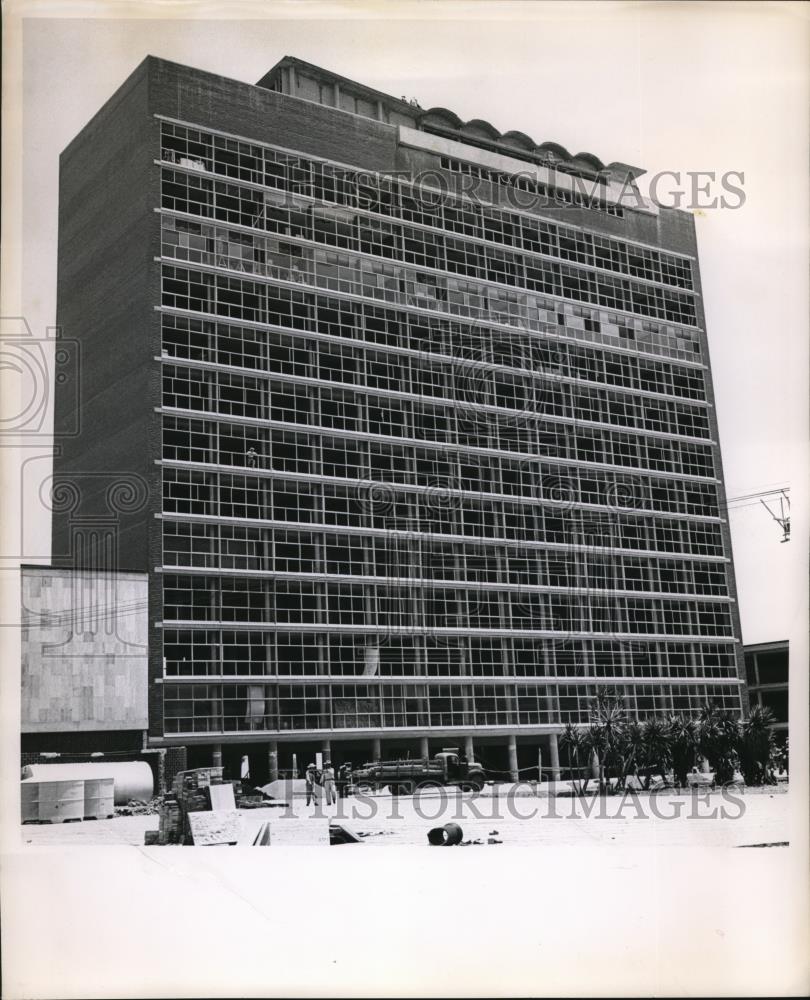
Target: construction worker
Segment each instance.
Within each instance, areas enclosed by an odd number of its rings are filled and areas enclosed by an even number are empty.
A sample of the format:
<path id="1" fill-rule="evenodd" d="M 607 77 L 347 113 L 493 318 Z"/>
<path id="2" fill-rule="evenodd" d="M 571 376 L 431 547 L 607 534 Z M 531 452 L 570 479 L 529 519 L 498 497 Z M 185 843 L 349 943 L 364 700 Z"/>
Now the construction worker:
<path id="1" fill-rule="evenodd" d="M 347 794 L 348 788 L 351 782 L 352 770 L 352 766 L 351 762 L 345 762 L 339 769 L 337 779 L 337 789 L 339 797 L 345 798 Z"/>
<path id="2" fill-rule="evenodd" d="M 314 763 L 310 763 L 306 769 L 305 775 L 306 803 L 308 807 L 314 798 L 316 805 L 319 800 L 320 796 L 318 791 L 315 790 L 320 788 L 320 775 Z"/>
<path id="3" fill-rule="evenodd" d="M 252 445 L 246 454 L 247 462 L 249 467 L 255 468 L 257 464 L 258 454 L 255 449 Z"/>
<path id="4" fill-rule="evenodd" d="M 335 787 L 335 772 L 330 761 L 325 761 L 322 775 L 322 783 L 324 791 L 326 805 L 330 805 L 337 801 L 337 797 Z"/>

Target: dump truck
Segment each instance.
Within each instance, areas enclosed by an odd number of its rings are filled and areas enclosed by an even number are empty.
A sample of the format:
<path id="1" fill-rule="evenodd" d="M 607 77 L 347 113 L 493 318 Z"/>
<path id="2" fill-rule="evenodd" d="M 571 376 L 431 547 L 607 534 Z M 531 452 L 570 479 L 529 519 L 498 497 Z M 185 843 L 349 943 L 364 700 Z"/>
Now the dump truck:
<path id="1" fill-rule="evenodd" d="M 402 759 L 367 763 L 352 772 L 352 784 L 355 792 L 362 794 L 388 787 L 392 794 L 408 794 L 420 789 L 447 787 L 457 787 L 463 790 L 480 791 L 486 783 L 486 773 L 479 763 L 460 759 L 458 748 L 447 748 L 431 758 Z"/>

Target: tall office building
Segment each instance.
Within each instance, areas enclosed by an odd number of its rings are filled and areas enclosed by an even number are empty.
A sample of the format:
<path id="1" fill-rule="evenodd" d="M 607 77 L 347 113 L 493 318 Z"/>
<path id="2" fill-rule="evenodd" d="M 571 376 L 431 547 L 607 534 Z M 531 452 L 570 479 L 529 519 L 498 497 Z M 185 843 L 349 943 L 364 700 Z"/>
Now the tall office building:
<path id="1" fill-rule="evenodd" d="M 562 724 L 587 719 L 587 705 L 600 685 L 619 689 L 633 715 L 696 712 L 709 698 L 738 713 L 745 706 L 744 670 L 693 217 L 647 204 L 637 194 L 638 169 L 559 146 L 384 94 L 296 59 L 285 58 L 254 86 L 148 57 L 69 146 L 61 158 L 58 323 L 81 347 L 81 422 L 73 434 L 72 394 L 57 396 L 58 484 L 82 480 L 54 517 L 54 555 L 81 562 L 88 533 L 75 525 L 103 517 L 117 475 L 129 477 L 128 493 L 113 512 L 115 547 L 103 549 L 120 569 L 149 571 L 150 744 L 200 746 L 200 754 L 259 753 L 270 772 L 322 747 L 338 761 L 460 745 L 490 765 L 512 772 L 536 763 L 538 745 L 554 767 Z"/>

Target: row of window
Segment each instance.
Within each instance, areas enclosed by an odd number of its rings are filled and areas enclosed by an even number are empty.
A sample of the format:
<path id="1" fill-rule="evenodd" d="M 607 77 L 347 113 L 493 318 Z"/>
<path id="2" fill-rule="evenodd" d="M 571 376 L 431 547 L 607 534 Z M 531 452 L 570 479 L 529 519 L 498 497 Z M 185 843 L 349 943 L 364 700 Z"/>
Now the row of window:
<path id="1" fill-rule="evenodd" d="M 372 411 L 372 421 L 348 420 L 346 403 L 333 392 L 320 390 L 320 434 L 307 437 L 306 455 L 295 447 L 294 455 L 287 455 L 287 445 L 297 440 L 296 432 L 181 417 L 167 412 L 164 416 L 163 458 L 173 461 L 200 462 L 277 472 L 282 471 L 435 486 L 479 492 L 538 497 L 538 477 L 564 481 L 558 499 L 575 500 L 580 493 L 577 470 L 527 457 L 511 457 L 519 448 L 527 455 L 535 451 L 569 461 L 599 463 L 659 473 L 673 472 L 710 477 L 714 468 L 710 452 L 696 445 L 659 439 L 639 439 L 627 434 L 584 428 L 555 428 L 532 435 L 511 426 L 462 425 L 448 442 L 439 436 L 448 429 L 439 423 L 435 435 L 444 448 L 428 448 L 424 437 L 419 437 L 420 444 L 377 441 L 345 441 L 333 434 L 386 426 L 378 419 L 390 414 L 390 409 Z M 644 473 L 625 474 L 581 468 L 581 502 L 648 507 L 651 483 L 654 497 L 674 509 L 710 516 L 718 516 L 716 489 L 708 483 L 671 484 L 664 489 L 662 480 L 648 480 Z M 373 433 L 398 437 L 396 425 Z M 481 453 L 481 449 L 501 450 L 499 455 Z"/>
<path id="2" fill-rule="evenodd" d="M 533 384 L 532 395 L 545 398 L 556 391 L 575 393 L 581 381 L 595 382 L 604 387 L 632 393 L 658 393 L 684 400 L 705 401 L 705 388 L 702 370 L 535 336 L 465 326 L 445 319 L 398 312 L 349 301 L 319 297 L 305 325 L 323 336 L 349 340 L 359 351 L 358 340 L 378 346 L 377 353 L 402 369 L 402 391 L 451 396 L 453 383 L 462 367 L 464 376 L 476 380 L 504 373 L 523 377 Z M 303 377 L 318 377 L 315 360 L 329 342 L 303 336 L 209 321 L 163 312 L 162 317 L 162 351 L 168 356 Z"/>
<path id="3" fill-rule="evenodd" d="M 461 176 L 474 177 L 488 184 L 528 192 L 538 198 L 529 203 L 532 208 L 573 206 L 602 212 L 620 218 L 624 217 L 624 210 L 621 205 L 599 199 L 599 188 L 607 182 L 602 177 L 591 179 L 574 174 L 573 190 L 543 183 L 525 173 L 512 174 L 486 168 L 470 162 L 442 156 L 440 162 L 442 169 Z M 549 158 L 547 165 L 554 171 L 554 158 Z M 478 186 L 474 185 L 472 190 L 477 194 Z M 461 190 L 470 190 L 466 184 Z"/>
<path id="4" fill-rule="evenodd" d="M 255 455 L 236 454 L 226 463 L 272 470 L 319 473 L 318 462 L 323 462 L 323 474 L 360 479 L 379 464 L 374 458 L 387 443 L 343 437 L 351 433 L 401 439 L 403 443 L 390 445 L 399 453 L 406 452 L 398 479 L 408 481 L 408 467 L 421 464 L 426 449 L 437 450 L 440 464 L 473 466 L 474 489 L 494 492 L 489 474 L 492 456 L 477 454 L 481 450 L 623 466 L 630 469 L 712 478 L 715 473 L 711 446 L 679 441 L 543 421 L 533 414 L 517 410 L 493 414 L 383 398 L 367 399 L 359 394 L 261 381 L 246 390 L 242 377 L 204 372 L 199 380 L 187 377 L 198 372 L 164 372 L 163 405 L 169 408 L 196 411 L 207 414 L 309 426 L 310 433 L 251 425 L 236 437 L 248 439 Z M 234 432 L 220 424 L 219 439 L 232 438 Z M 210 438 L 205 449 L 210 456 L 216 453 L 216 441 Z M 423 466 L 433 469 L 436 453 Z M 337 451 L 346 457 L 342 469 Z"/>
<path id="5" fill-rule="evenodd" d="M 727 643 L 698 643 L 559 637 L 555 639 L 483 636 L 373 635 L 193 628 L 164 629 L 164 673 L 165 677 L 245 676 L 404 677 L 418 675 L 429 677 L 538 677 L 733 678 L 737 677 L 735 646 Z"/>
<path id="6" fill-rule="evenodd" d="M 438 193 L 393 177 L 375 176 L 310 160 L 305 157 L 227 139 L 164 122 L 162 129 L 162 157 L 189 169 L 199 169 L 298 196 L 362 211 L 371 212 L 471 237 L 508 245 L 686 288 L 693 288 L 690 261 L 666 252 L 643 247 L 607 236 L 587 233 L 557 224 L 456 197 L 444 190 Z M 168 181 L 178 185 L 176 197 L 201 203 L 202 198 L 183 191 L 184 179 L 194 182 L 194 191 L 212 190 L 210 179 L 166 170 Z M 443 157 L 440 166 L 452 173 L 470 173 L 476 167 Z M 225 185 L 225 191 L 233 198 L 238 186 Z M 259 202 L 260 193 L 241 190 Z M 618 206 L 600 206 L 607 210 L 622 212 Z M 424 178 L 428 182 L 440 179 L 435 175 Z M 561 202 L 570 193 L 559 191 Z"/>
<path id="7" fill-rule="evenodd" d="M 279 281 L 293 282 L 384 301 L 518 327 L 529 327 L 539 306 L 534 292 L 694 327 L 697 323 L 694 296 L 665 287 L 651 285 L 536 258 L 521 271 L 514 262 L 502 259 L 499 285 L 417 269 L 413 266 L 377 260 L 291 242 L 295 237 L 273 237 L 262 241 L 261 249 L 235 248 L 195 235 L 198 246 L 168 241 L 163 248 L 165 255 L 181 261 L 228 268 Z M 243 287 L 246 298 L 235 301 L 235 285 L 219 285 L 219 302 L 243 310 L 222 313 L 263 322 L 253 301 L 259 283 L 248 282 Z M 509 292 L 507 284 L 519 289 Z M 506 251 L 497 251 L 505 259 Z"/>
<path id="8" fill-rule="evenodd" d="M 331 296 L 320 291 L 279 286 L 266 291 L 267 325 L 355 340 L 362 339 L 402 351 L 415 349 L 421 353 L 440 353 L 452 346 L 451 356 L 472 354 L 473 360 L 479 360 L 479 346 L 483 348 L 482 360 L 487 360 L 487 341 L 492 337 L 493 361 L 497 361 L 500 350 L 494 347 L 495 342 L 531 342 L 532 365 L 542 373 L 558 375 L 568 353 L 572 377 L 590 377 L 594 345 L 602 345 L 599 350 L 621 346 L 655 356 L 695 360 L 700 351 L 699 335 L 680 336 L 684 332 L 649 321 L 623 318 L 616 314 L 579 305 L 536 298 L 536 310 L 530 309 L 528 324 L 520 328 L 489 330 L 490 324 L 482 324 L 461 316 L 415 311 Z M 638 360 L 640 388 L 646 388 L 645 381 L 651 379 L 653 390 L 659 377 L 641 356 Z M 605 369 L 605 376 L 623 381 L 637 376 Z M 681 389 L 676 377 L 673 388 L 675 393 L 695 398 L 688 387 Z M 623 357 L 611 351 L 609 361 Z M 669 391 L 666 382 L 662 391 Z"/>
<path id="9" fill-rule="evenodd" d="M 696 444 L 655 439 L 640 443 L 626 435 L 614 436 L 611 432 L 582 430 L 567 434 L 565 427 L 533 432 L 526 428 L 498 427 L 497 449 L 491 427 L 481 431 L 474 427 L 457 433 L 455 442 L 364 440 L 342 436 L 347 433 L 334 427 L 312 432 L 248 425 L 193 421 L 166 412 L 163 458 L 254 468 L 276 473 L 291 473 L 469 490 L 490 493 L 500 492 L 536 496 L 543 467 L 556 469 L 555 482 L 545 484 L 565 502 L 581 502 L 718 516 L 717 490 L 713 484 L 658 478 L 645 472 L 611 473 L 602 470 L 580 469 L 578 489 L 576 470 L 539 461 L 538 453 L 551 459 L 600 462 L 612 459 L 614 464 L 635 468 L 643 464 L 656 471 L 711 478 L 714 470 L 711 449 Z M 492 454 L 480 454 L 475 450 L 489 448 Z M 638 466 L 629 463 L 637 455 Z M 560 476 L 563 486 L 554 486 Z"/>
<path id="10" fill-rule="evenodd" d="M 392 531 L 417 532 L 494 538 L 501 537 L 568 544 L 575 543 L 606 545 L 618 537 L 636 539 L 645 534 L 642 524 L 651 520 L 650 504 L 634 504 L 630 496 L 606 497 L 600 487 L 610 488 L 609 481 L 591 480 L 598 495 L 573 494 L 568 502 L 582 501 L 607 504 L 607 511 L 580 511 L 559 505 L 501 500 L 479 498 L 472 494 L 451 492 L 452 480 L 433 479 L 422 492 L 399 491 L 380 481 L 362 481 L 355 486 L 247 476 L 166 467 L 163 474 L 163 511 L 170 514 L 242 518 L 273 521 L 283 520 Z M 706 497 L 695 491 L 694 502 L 679 488 L 691 485 L 672 482 L 655 491 L 653 510 L 678 513 L 677 507 L 706 507 Z M 545 484 L 545 496 L 550 500 L 566 500 L 557 481 Z M 678 536 L 678 519 L 660 519 L 661 537 L 667 530 Z M 706 533 L 719 540 L 719 524 L 684 524 L 685 528 L 712 529 Z M 628 519 L 620 510 L 625 507 L 643 511 Z M 688 508 L 685 513 L 698 513 Z"/>
<path id="11" fill-rule="evenodd" d="M 514 252 L 495 246 L 397 225 L 353 213 L 317 206 L 304 210 L 267 204 L 261 216 L 244 229 L 204 223 L 165 213 L 161 217 L 162 254 L 193 263 L 211 264 L 254 274 L 296 280 L 314 273 L 315 250 L 310 244 L 332 248 L 363 254 L 402 264 L 449 273 L 482 282 L 556 294 L 567 287 L 564 277 L 590 275 L 594 281 L 605 280 L 600 287 L 600 305 L 617 280 L 621 289 L 646 287 L 596 272 Z M 690 295 L 664 288 L 662 302 L 680 303 L 666 318 L 676 322 L 687 315 L 686 304 L 692 302 Z M 587 255 L 574 252 L 587 240 L 593 242 L 588 234 L 572 234 L 570 252 L 559 251 L 562 259 L 585 264 Z M 164 176 L 163 208 L 170 212 L 182 211 L 182 204 L 175 195 L 177 184 Z M 202 217 L 228 221 L 219 197 L 206 206 L 198 205 Z M 255 228 L 274 235 L 264 236 L 254 232 Z M 569 295 L 563 290 L 564 297 L 582 299 L 581 295 Z M 548 276 L 556 275 L 561 279 L 555 284 Z M 292 277 L 278 272 L 296 272 Z"/>
<path id="12" fill-rule="evenodd" d="M 548 685 L 540 687 L 517 684 L 508 688 L 498 685 L 438 685 L 428 695 L 417 695 L 411 686 L 331 685 L 328 695 L 306 685 L 282 684 L 269 687 L 259 684 L 167 684 L 162 691 L 165 734 L 261 731 L 367 729 L 379 728 L 565 724 L 587 722 L 596 690 L 594 685 Z M 708 701 L 739 716 L 740 695 L 735 686 L 695 683 L 687 685 L 627 685 L 619 689 L 630 716 L 696 715 Z"/>
<path id="13" fill-rule="evenodd" d="M 590 550 L 566 552 L 447 543 L 424 538 L 380 537 L 167 520 L 163 527 L 163 566 L 270 572 L 274 573 L 339 574 L 463 582 L 603 590 L 620 590 L 729 596 L 724 563 L 604 555 Z"/>
<path id="14" fill-rule="evenodd" d="M 730 608 L 726 603 L 672 599 L 602 595 L 583 589 L 582 593 L 548 593 L 531 590 L 507 591 L 409 585 L 359 584 L 257 578 L 166 575 L 163 591 L 164 621 L 237 622 L 288 625 L 334 625 L 388 629 L 478 629 L 482 630 L 505 629 L 567 633 L 639 634 L 733 636 Z"/>
<path id="15" fill-rule="evenodd" d="M 611 424 L 638 433 L 645 431 L 710 439 L 708 411 L 683 402 L 628 394 L 590 386 L 574 385 L 469 366 L 462 357 L 451 363 L 422 361 L 388 352 L 324 342 L 313 342 L 308 366 L 309 376 L 290 374 L 289 379 L 313 378 L 356 388 L 348 392 L 272 380 L 272 374 L 249 375 L 164 364 L 163 405 L 299 423 L 323 424 L 361 431 L 378 422 L 374 414 L 389 411 L 392 418 L 381 420 L 385 429 L 370 432 L 403 436 L 451 439 L 451 429 L 471 426 L 515 429 L 525 424 L 542 425 L 542 417 Z M 374 395 L 376 389 L 385 393 L 408 393 L 437 400 L 429 403 Z"/>

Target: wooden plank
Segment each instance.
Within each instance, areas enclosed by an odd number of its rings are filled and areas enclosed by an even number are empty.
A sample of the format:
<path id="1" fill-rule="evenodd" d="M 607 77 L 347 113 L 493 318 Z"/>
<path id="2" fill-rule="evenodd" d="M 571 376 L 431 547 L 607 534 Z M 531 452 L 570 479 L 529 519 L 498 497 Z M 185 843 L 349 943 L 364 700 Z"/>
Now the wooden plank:
<path id="1" fill-rule="evenodd" d="M 236 809 L 233 785 L 229 784 L 224 784 L 216 785 L 212 784 L 209 788 L 212 811 L 227 810 L 232 810 Z"/>

